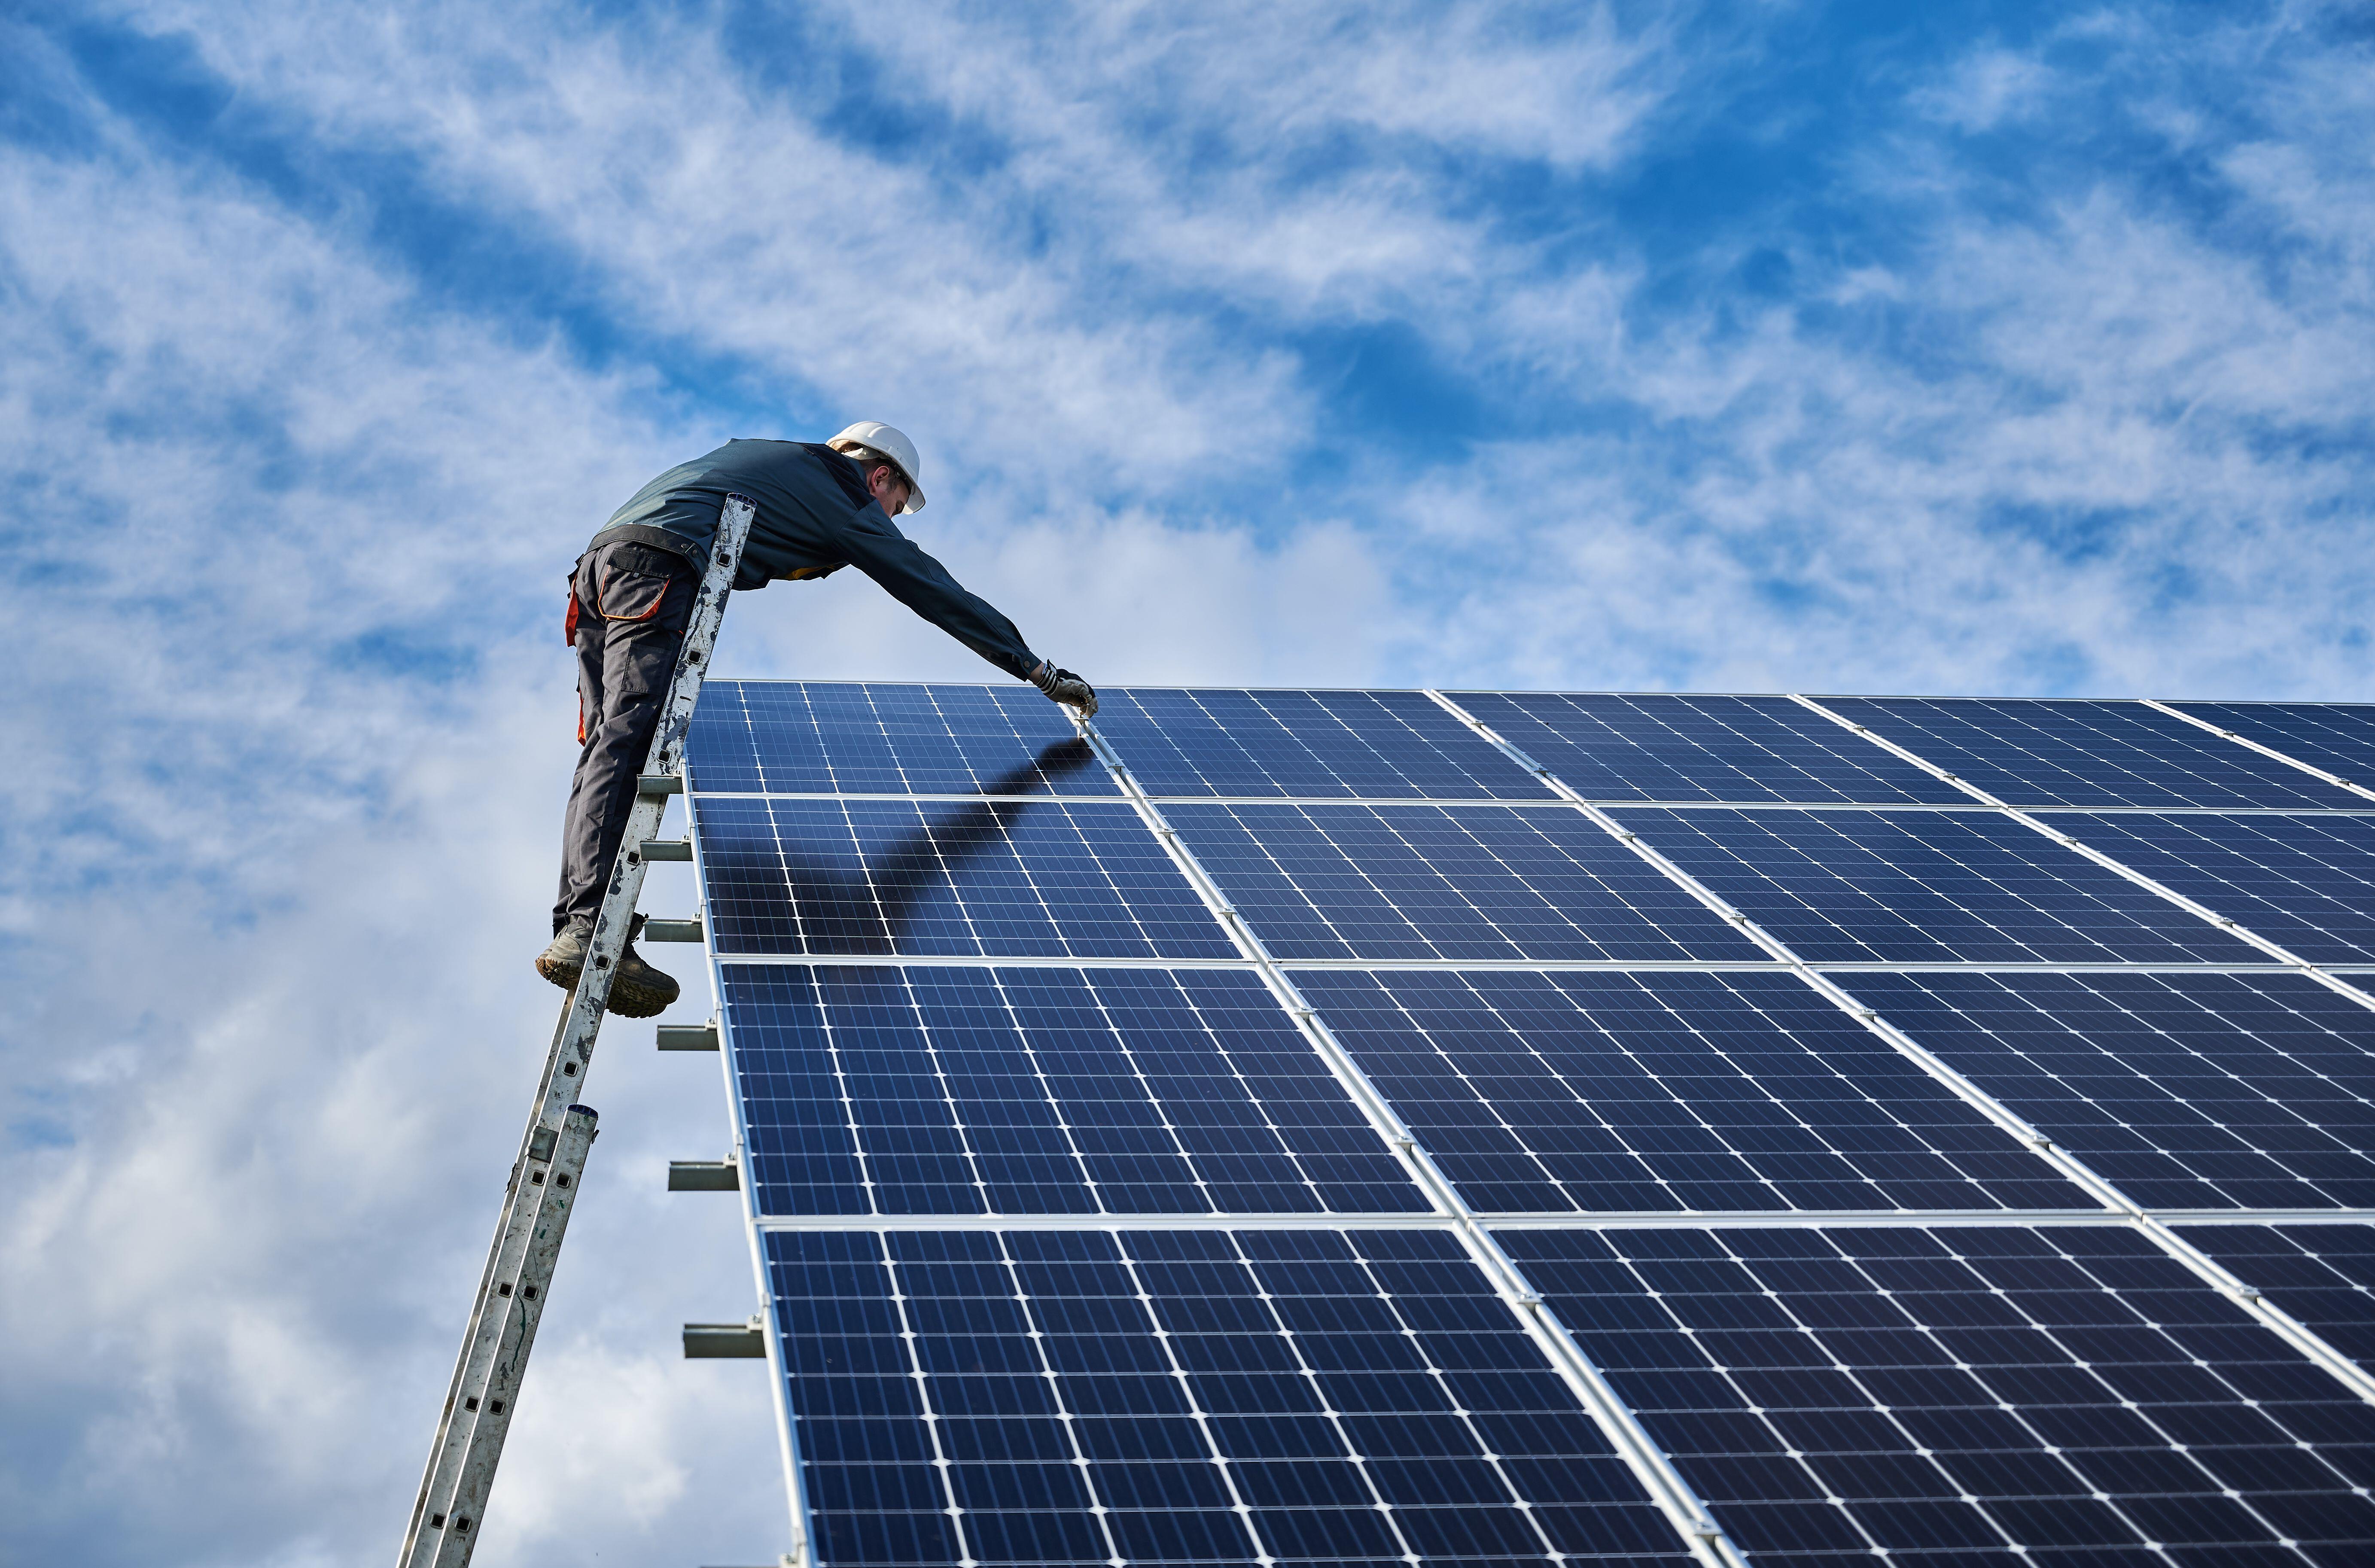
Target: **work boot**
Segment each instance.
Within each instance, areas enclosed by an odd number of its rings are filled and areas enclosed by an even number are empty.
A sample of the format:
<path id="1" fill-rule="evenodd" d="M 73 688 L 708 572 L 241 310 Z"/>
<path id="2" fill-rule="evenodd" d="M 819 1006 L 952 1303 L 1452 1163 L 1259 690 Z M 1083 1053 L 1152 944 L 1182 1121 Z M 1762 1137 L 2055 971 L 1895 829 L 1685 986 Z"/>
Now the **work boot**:
<path id="1" fill-rule="evenodd" d="M 675 979 L 643 961 L 632 944 L 644 926 L 645 915 L 634 915 L 628 941 L 610 987 L 607 1010 L 630 1018 L 654 1017 L 676 1000 L 680 990 Z M 534 961 L 538 973 L 563 990 L 573 989 L 582 974 L 591 933 L 591 927 L 573 923 L 563 929 Z"/>
<path id="2" fill-rule="evenodd" d="M 677 999 L 680 989 L 677 980 L 647 964 L 635 951 L 632 939 L 644 929 L 645 915 L 636 914 L 609 992 L 608 1010 L 630 1018 L 647 1018 L 658 1014 Z"/>

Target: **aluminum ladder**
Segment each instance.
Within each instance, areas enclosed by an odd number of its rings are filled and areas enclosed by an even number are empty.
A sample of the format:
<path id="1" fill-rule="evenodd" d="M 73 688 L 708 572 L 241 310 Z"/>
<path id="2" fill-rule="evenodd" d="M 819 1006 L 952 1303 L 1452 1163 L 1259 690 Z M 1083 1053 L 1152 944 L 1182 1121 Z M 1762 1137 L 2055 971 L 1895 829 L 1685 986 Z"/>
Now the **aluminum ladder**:
<path id="1" fill-rule="evenodd" d="M 644 847 L 656 835 L 668 796 L 684 788 L 684 740 L 755 512 L 750 498 L 729 494 L 722 506 L 720 525 L 592 937 L 583 976 L 560 1015 L 517 1157 L 399 1558 L 399 1568 L 464 1568 L 482 1530 L 484 1511 L 595 1131 L 597 1114 L 577 1102 L 647 867 Z"/>

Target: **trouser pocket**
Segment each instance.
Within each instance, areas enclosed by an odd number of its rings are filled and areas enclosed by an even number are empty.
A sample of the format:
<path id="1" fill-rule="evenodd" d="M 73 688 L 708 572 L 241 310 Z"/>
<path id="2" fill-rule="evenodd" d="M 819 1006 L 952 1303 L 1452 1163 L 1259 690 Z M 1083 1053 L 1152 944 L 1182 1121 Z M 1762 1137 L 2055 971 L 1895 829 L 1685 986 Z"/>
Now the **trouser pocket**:
<path id="1" fill-rule="evenodd" d="M 620 542 L 588 553 L 578 564 L 572 582 L 573 630 L 579 661 L 580 738 L 581 745 L 613 714 L 640 701 L 656 700 L 668 685 L 698 590 L 691 566 L 674 552 L 634 542 Z"/>
<path id="2" fill-rule="evenodd" d="M 640 622 L 651 620 L 661 612 L 671 589 L 679 580 L 675 573 L 656 573 L 644 570 L 613 568 L 599 578 L 597 605 L 606 622 Z"/>

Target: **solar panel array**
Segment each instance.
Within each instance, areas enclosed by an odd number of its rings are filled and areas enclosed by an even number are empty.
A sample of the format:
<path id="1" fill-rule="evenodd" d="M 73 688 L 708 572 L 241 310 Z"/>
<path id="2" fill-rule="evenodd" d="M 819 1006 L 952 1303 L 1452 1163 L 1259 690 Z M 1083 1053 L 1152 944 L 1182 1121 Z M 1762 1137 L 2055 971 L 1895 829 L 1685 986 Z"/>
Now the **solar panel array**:
<path id="1" fill-rule="evenodd" d="M 825 1568 L 1469 1563 L 2345 1564 L 2375 1555 L 2375 709 L 2324 705 L 1450 692 L 1132 690 L 1110 693 L 1091 733 L 1019 688 L 711 681 L 687 746 L 697 868 L 799 1555 Z"/>

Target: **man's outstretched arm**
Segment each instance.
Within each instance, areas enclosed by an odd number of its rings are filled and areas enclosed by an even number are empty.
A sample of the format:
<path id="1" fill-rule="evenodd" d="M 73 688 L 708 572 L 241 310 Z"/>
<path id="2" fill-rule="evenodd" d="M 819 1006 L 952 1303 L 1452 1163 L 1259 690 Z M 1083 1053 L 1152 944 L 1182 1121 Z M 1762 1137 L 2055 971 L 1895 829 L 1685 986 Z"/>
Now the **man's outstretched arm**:
<path id="1" fill-rule="evenodd" d="M 863 516 L 845 526 L 842 542 L 850 561 L 912 611 L 945 631 L 990 663 L 1017 678 L 1030 681 L 1054 701 L 1073 706 L 1093 716 L 1097 702 L 1093 689 L 1075 673 L 1058 669 L 1032 652 L 1010 619 L 987 602 L 962 586 L 942 564 L 887 523 Z"/>

